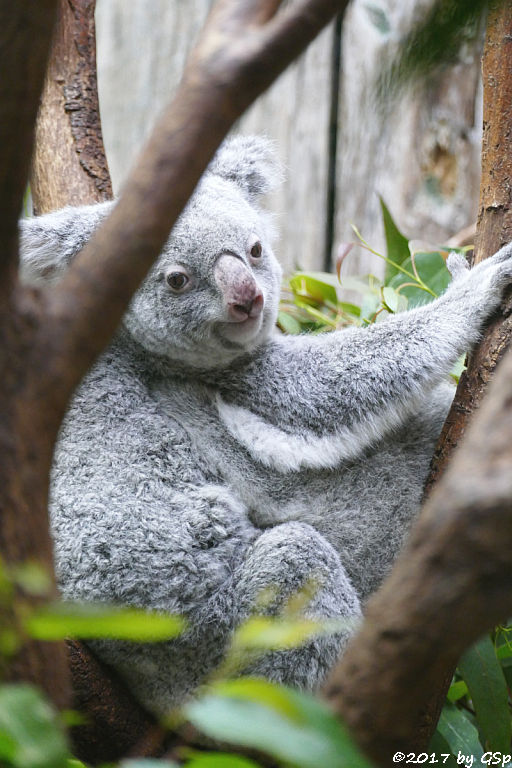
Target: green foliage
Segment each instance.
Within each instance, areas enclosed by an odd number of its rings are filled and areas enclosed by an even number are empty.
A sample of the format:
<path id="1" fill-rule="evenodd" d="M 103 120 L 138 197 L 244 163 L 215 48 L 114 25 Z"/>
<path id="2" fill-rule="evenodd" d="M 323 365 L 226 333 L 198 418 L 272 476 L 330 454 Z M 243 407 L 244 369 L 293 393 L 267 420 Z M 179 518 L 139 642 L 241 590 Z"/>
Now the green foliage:
<path id="1" fill-rule="evenodd" d="M 371 768 L 369 764 L 354 745 L 346 732 L 326 706 L 311 696 L 259 679 L 241 678 L 215 684 L 199 699 L 186 706 L 185 715 L 195 726 L 211 737 L 246 747 L 255 748 L 290 766 L 303 768 Z"/>
<path id="2" fill-rule="evenodd" d="M 138 642 L 161 642 L 177 636 L 183 631 L 186 622 L 180 617 L 167 614 L 158 614 L 136 609 L 95 603 L 73 603 L 59 602 L 48 605 L 33 613 L 26 619 L 25 626 L 30 635 L 36 639 L 49 641 L 63 639 L 67 637 L 90 638 L 114 638 Z"/>
<path id="3" fill-rule="evenodd" d="M 501 667 L 496 655 L 495 648 L 489 636 L 485 636 L 464 654 L 459 662 L 458 670 L 468 689 L 468 697 L 472 702 L 478 724 L 486 744 L 493 750 L 506 753 L 510 749 L 511 739 L 511 720 L 508 703 L 508 694 L 506 681 Z"/>
<path id="4" fill-rule="evenodd" d="M 387 257 L 389 260 L 386 265 L 384 284 L 389 285 L 394 277 L 401 274 L 399 268 L 402 264 L 410 258 L 409 243 L 408 239 L 402 234 L 396 225 L 382 197 L 380 197 L 380 203 L 383 219 L 384 230 L 386 242 Z"/>
<path id="5" fill-rule="evenodd" d="M 0 763 L 7 768 L 67 768 L 70 755 L 61 723 L 57 714 L 38 690 L 28 684 L 0 685 Z"/>

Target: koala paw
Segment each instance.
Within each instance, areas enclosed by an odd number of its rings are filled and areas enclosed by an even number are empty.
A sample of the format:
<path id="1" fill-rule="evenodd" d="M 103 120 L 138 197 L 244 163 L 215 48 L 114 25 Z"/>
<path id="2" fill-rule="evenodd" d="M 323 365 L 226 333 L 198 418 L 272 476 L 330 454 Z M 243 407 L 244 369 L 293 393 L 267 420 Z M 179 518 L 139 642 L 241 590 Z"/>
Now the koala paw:
<path id="1" fill-rule="evenodd" d="M 459 279 L 467 274 L 470 270 L 467 260 L 463 254 L 456 252 L 451 252 L 448 257 L 447 262 L 447 267 L 451 274 L 454 281 Z"/>

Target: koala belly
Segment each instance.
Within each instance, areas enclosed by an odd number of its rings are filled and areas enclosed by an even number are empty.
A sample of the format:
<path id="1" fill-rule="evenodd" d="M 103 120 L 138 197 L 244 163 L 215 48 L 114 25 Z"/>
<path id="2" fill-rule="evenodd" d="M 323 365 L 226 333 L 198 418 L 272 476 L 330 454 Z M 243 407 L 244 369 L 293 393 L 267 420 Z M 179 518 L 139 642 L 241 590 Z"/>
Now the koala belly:
<path id="1" fill-rule="evenodd" d="M 360 598 L 364 600 L 377 588 L 389 570 L 420 507 L 423 490 L 435 444 L 453 397 L 454 387 L 443 384 L 434 390 L 415 416 L 411 417 L 399 430 L 385 436 L 361 457 L 331 469 L 302 469 L 284 472 L 258 462 L 236 440 L 219 420 L 213 406 L 207 409 L 208 417 L 203 419 L 199 440 L 197 430 L 190 430 L 191 438 L 204 463 L 223 481 L 248 509 L 251 521 L 257 528 L 266 529 L 285 522 L 296 521 L 312 525 L 336 550 Z"/>

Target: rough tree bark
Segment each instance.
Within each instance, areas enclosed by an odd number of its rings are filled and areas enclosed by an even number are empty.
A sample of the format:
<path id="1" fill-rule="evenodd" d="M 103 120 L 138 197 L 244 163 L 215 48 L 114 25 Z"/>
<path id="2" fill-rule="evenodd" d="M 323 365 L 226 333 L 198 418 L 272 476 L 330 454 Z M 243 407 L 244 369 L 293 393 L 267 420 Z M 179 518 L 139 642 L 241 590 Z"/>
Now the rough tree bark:
<path id="1" fill-rule="evenodd" d="M 38 116 L 31 177 L 31 187 L 35 213 L 43 213 L 68 205 L 78 205 L 104 201 L 112 198 L 112 187 L 103 144 L 97 89 L 95 32 L 94 18 L 95 0 L 59 0 L 59 19 L 56 29 Z"/>
<path id="2" fill-rule="evenodd" d="M 512 10 L 508 4 L 500 3 L 491 6 L 488 17 L 486 39 L 482 65 L 484 90 L 483 136 L 482 141 L 482 171 L 475 251 L 475 263 L 483 260 L 512 240 L 512 189 L 510 183 L 512 176 L 512 83 L 509 74 L 512 69 Z M 479 406 L 495 368 L 512 338 L 511 295 L 502 303 L 502 311 L 489 326 L 481 343 L 469 359 L 467 371 L 462 375 L 456 395 L 434 455 L 431 474 L 426 485 L 427 495 L 445 468 L 453 451 L 464 433 L 471 413 Z"/>
<path id="3" fill-rule="evenodd" d="M 40 214 L 69 205 L 84 205 L 111 199 L 112 190 L 107 161 L 103 144 L 96 77 L 95 0 L 59 0 L 57 22 L 37 120 L 34 152 L 30 179 L 34 212 Z M 71 675 L 73 708 L 83 714 L 87 724 L 73 728 L 72 735 L 76 754 L 85 761 L 94 763 L 116 759 L 128 752 L 139 755 L 153 754 L 165 735 L 149 715 L 139 706 L 115 674 L 96 659 L 86 646 L 71 639 L 67 643 L 69 666 Z"/>
<path id="4" fill-rule="evenodd" d="M 508 538 L 512 519 L 512 456 L 510 440 L 512 425 L 511 388 L 512 356 L 506 358 L 486 401 L 455 458 L 451 454 L 467 430 L 469 417 L 482 402 L 489 381 L 512 338 L 511 297 L 502 303 L 502 311 L 489 326 L 460 383 L 455 400 L 437 446 L 427 487 L 430 497 L 407 546 L 382 590 L 371 600 L 363 630 L 355 639 L 326 689 L 326 695 L 345 719 L 364 748 L 382 765 L 388 765 L 394 752 L 421 751 L 427 744 L 439 716 L 447 686 L 460 653 L 484 631 L 511 614 L 512 601 L 508 595 L 511 575 Z M 483 63 L 484 87 L 484 125 L 480 210 L 477 229 L 476 261 L 487 257 L 512 238 L 512 194 L 509 186 L 512 173 L 512 86 L 507 75 L 512 67 L 512 11 L 508 4 L 496 4 L 490 9 Z M 401 698 L 389 696 L 392 690 L 408 691 Z"/>
<path id="5" fill-rule="evenodd" d="M 338 11 L 343 9 L 348 0 L 302 0 L 279 12 L 280 0 L 219 0 L 190 61 L 175 99 L 162 117 L 128 181 L 117 207 L 56 287 L 29 288 L 18 283 L 18 222 L 32 154 L 35 122 L 57 8 L 57 0 L 20 0 L 15 4 L 0 0 L 0 65 L 5 76 L 0 81 L 0 241 L 2 245 L 0 293 L 0 553 L 7 564 L 36 560 L 51 570 L 52 559 L 47 516 L 48 479 L 54 442 L 64 413 L 75 386 L 110 339 L 132 295 L 159 252 L 207 164 L 230 127 L 250 103 L 282 72 Z M 33 681 L 43 688 L 59 707 L 69 703 L 65 644 L 44 644 L 27 641 L 10 664 L 10 679 Z M 80 158 L 96 180 L 91 194 L 105 195 L 107 176 L 96 166 L 97 150 L 89 151 L 88 135 L 72 117 L 71 163 L 75 146 L 80 144 Z M 76 19 L 88 11 L 88 3 L 71 2 L 64 10 Z M 65 109 L 75 113 L 77 90 L 65 93 Z M 87 93 L 89 83 L 78 70 L 76 85 Z M 59 72 L 53 85 L 58 100 Z M 63 189 L 50 191 L 58 201 Z"/>

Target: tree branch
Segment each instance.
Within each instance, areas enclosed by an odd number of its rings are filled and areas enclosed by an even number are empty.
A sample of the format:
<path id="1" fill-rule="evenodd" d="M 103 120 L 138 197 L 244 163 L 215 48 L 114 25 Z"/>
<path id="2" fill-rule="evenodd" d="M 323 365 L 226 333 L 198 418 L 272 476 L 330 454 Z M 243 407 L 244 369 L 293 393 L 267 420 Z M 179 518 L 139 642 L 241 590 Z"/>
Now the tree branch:
<path id="1" fill-rule="evenodd" d="M 56 0 L 23 0 L 13 3 L 9 0 L 0 0 L 0 68 L 2 75 L 0 79 L 0 202 L 2 213 L 0 220 L 0 240 L 3 252 L 0 261 L 0 268 L 5 272 L 0 282 L 4 290 L 15 281 L 15 274 L 17 267 L 17 226 L 27 182 L 34 137 L 34 125 L 38 107 L 56 14 Z M 10 280 L 5 280 L 6 268 L 10 274 Z"/>
<path id="2" fill-rule="evenodd" d="M 263 3 L 252 0 L 243 4 L 227 0 L 220 0 L 213 10 L 200 41 L 187 66 L 182 83 L 170 107 L 165 111 L 127 183 L 118 205 L 68 271 L 59 285 L 49 296 L 49 354 L 57 360 L 53 382 L 65 401 L 81 376 L 112 335 L 132 295 L 163 246 L 171 228 L 185 205 L 206 166 L 227 132 L 246 107 L 269 85 L 335 14 L 347 4 L 347 0 L 310 0 L 292 5 L 284 12 L 271 17 L 278 3 L 274 0 Z M 262 24 L 267 15 L 272 18 Z"/>
<path id="3" fill-rule="evenodd" d="M 413 738 L 423 711 L 464 649 L 487 629 L 509 616 L 512 610 L 512 443 L 512 352 L 500 365 L 487 397 L 472 423 L 450 466 L 432 493 L 406 547 L 382 588 L 370 601 L 362 629 L 353 640 L 326 688 L 326 695 L 336 711 L 345 721 L 361 745 L 379 765 L 388 766 L 395 751 L 409 752 Z"/>

